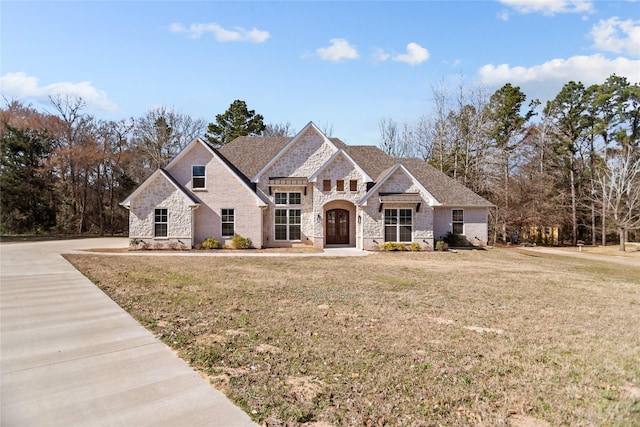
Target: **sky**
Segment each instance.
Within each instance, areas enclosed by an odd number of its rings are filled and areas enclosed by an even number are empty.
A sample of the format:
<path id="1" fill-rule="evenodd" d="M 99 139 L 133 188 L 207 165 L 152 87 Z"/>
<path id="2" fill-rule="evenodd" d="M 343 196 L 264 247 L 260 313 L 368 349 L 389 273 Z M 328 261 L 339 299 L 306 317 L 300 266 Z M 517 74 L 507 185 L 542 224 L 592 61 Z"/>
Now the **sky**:
<path id="1" fill-rule="evenodd" d="M 238 98 L 264 117 L 265 123 L 284 124 L 299 132 L 310 120 L 349 144 L 377 145 L 380 141 L 379 123 L 383 118 L 411 124 L 432 113 L 434 89 L 454 94 L 461 88 L 484 88 L 490 95 L 507 83 L 520 87 L 529 99 L 551 100 L 568 81 L 579 81 L 586 85 L 602 83 L 612 74 L 626 77 L 631 83 L 640 83 L 640 2 L 636 0 L 609 1 L 599 0 L 385 1 L 41 1 L 0 1 L 0 92 L 5 100 L 19 100 L 40 110 L 53 111 L 47 98 L 58 95 L 80 97 L 86 102 L 85 112 L 105 121 L 141 117 L 151 109 L 164 106 L 211 123 Z"/>

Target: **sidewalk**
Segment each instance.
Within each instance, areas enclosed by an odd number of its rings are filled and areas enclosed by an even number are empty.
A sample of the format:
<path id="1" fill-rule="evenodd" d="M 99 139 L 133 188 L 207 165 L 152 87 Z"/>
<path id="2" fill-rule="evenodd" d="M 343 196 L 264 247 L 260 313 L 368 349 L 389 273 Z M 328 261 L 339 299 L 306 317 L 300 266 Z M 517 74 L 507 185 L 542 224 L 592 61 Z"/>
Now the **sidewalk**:
<path id="1" fill-rule="evenodd" d="M 212 387 L 198 374 L 62 258 L 60 253 L 91 248 L 126 247 L 126 239 L 84 239 L 77 240 L 0 244 L 0 262 L 0 375 L 0 424 L 4 427 L 17 426 L 254 426 L 248 416 Z"/>

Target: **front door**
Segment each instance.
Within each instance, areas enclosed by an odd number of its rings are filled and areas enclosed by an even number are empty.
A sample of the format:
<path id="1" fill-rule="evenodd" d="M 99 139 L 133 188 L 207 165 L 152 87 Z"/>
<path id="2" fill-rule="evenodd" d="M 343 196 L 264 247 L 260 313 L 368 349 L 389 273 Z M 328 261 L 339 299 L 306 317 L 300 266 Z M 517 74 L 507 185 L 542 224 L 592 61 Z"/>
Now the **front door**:
<path id="1" fill-rule="evenodd" d="M 333 209 L 326 212 L 326 244 L 349 244 L 349 211 L 342 209 Z"/>

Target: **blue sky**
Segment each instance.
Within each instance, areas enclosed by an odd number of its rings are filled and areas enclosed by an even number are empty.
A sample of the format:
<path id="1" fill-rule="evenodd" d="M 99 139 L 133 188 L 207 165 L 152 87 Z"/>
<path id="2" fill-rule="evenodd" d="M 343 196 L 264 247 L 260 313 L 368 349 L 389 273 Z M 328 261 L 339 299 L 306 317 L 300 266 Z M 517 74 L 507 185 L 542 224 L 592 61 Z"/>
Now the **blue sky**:
<path id="1" fill-rule="evenodd" d="M 632 82 L 640 82 L 640 2 L 631 1 L 548 0 L 341 2 L 279 1 L 100 1 L 43 2 L 3 0 L 0 4 L 1 29 L 0 91 L 6 99 L 16 99 L 47 109 L 47 96 L 56 94 L 80 96 L 86 101 L 86 112 L 104 120 L 141 117 L 149 109 L 164 105 L 211 123 L 237 98 L 264 116 L 267 123 L 286 123 L 299 130 L 310 121 L 333 130 L 333 135 L 351 144 L 379 144 L 379 121 L 385 117 L 412 124 L 432 110 L 433 87 L 445 87 L 454 93 L 462 80 L 467 87 L 483 86 L 490 94 L 508 82 L 521 88 L 528 98 L 551 99 L 569 80 L 581 81 L 586 85 L 603 82 L 610 74 L 625 76 Z"/>

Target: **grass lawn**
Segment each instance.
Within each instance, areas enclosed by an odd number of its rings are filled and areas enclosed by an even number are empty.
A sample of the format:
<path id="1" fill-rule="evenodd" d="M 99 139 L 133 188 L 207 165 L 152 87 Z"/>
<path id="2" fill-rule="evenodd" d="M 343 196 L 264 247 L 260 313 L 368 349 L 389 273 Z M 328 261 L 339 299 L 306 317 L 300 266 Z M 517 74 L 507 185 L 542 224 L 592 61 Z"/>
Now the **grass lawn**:
<path id="1" fill-rule="evenodd" d="M 155 257 L 151 256 L 67 255 L 71 262 L 118 303 L 260 423 L 271 425 L 447 425 L 640 425 L 640 272 L 637 268 L 570 257 L 558 257 L 515 249 L 448 253 L 381 253 L 362 258 L 299 257 Z"/>

